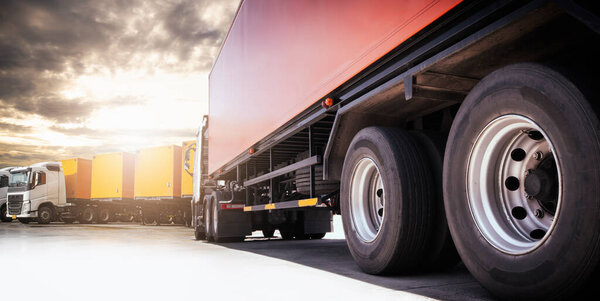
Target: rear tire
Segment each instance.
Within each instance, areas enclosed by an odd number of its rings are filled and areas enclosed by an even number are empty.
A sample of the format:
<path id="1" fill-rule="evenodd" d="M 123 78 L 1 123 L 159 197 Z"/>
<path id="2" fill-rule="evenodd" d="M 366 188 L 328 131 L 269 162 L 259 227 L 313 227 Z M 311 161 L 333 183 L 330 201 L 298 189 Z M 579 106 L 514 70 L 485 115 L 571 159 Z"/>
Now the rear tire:
<path id="1" fill-rule="evenodd" d="M 477 280 L 495 295 L 508 299 L 562 299 L 577 291 L 596 267 L 600 253 L 600 130 L 600 122 L 585 97 L 571 81 L 552 69 L 534 64 L 516 64 L 491 73 L 478 83 L 461 106 L 452 126 L 446 150 L 444 170 L 444 193 L 447 217 L 454 242 L 465 265 Z"/>
<path id="2" fill-rule="evenodd" d="M 446 142 L 446 137 L 439 133 L 434 132 L 412 131 L 411 134 L 419 143 L 425 154 L 428 156 L 433 176 L 435 192 L 435 205 L 434 226 L 427 251 L 423 254 L 424 264 L 424 269 L 434 271 L 446 270 L 455 266 L 461 260 L 454 244 L 448 227 L 444 205 L 443 192 L 443 185 L 442 176 L 444 151 Z"/>
<path id="3" fill-rule="evenodd" d="M 107 208 L 99 208 L 98 211 L 98 217 L 97 222 L 100 224 L 107 224 L 111 219 L 111 213 L 109 209 Z"/>
<path id="4" fill-rule="evenodd" d="M 309 235 L 310 239 L 316 239 L 316 240 L 324 238 L 324 236 L 327 234 L 325 233 L 320 233 L 316 234 L 311 234 Z"/>
<path id="5" fill-rule="evenodd" d="M 427 159 L 419 145 L 412 136 L 399 128 L 369 127 L 358 132 L 349 146 L 344 162 L 341 179 L 341 209 L 343 224 L 349 249 L 355 261 L 362 270 L 370 274 L 385 274 L 414 271 L 421 265 L 429 243 L 434 219 L 435 195 L 431 188 L 434 184 Z"/>
<path id="6" fill-rule="evenodd" d="M 92 224 L 96 219 L 96 212 L 94 208 L 89 206 L 86 206 L 81 212 L 80 216 L 79 217 L 79 222 L 82 224 Z"/>
<path id="7" fill-rule="evenodd" d="M 264 223 L 263 226 L 262 232 L 264 237 L 267 238 L 272 238 L 274 235 L 275 228 L 270 224 L 268 223 Z"/>
<path id="8" fill-rule="evenodd" d="M 213 200 L 209 199 L 207 199 L 207 200 L 204 207 L 204 220 L 206 232 L 206 239 L 209 243 L 214 241 L 214 233 L 212 227 L 212 206 Z"/>
<path id="9" fill-rule="evenodd" d="M 77 219 L 73 218 L 62 218 L 62 221 L 66 224 L 71 224 Z"/>

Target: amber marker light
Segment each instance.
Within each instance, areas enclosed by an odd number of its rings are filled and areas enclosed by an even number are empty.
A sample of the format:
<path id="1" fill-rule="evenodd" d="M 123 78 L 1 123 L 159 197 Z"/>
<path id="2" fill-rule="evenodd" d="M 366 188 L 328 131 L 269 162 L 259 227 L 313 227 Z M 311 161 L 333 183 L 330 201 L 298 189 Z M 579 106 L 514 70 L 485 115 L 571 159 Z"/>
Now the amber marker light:
<path id="1" fill-rule="evenodd" d="M 323 108 L 328 108 L 332 106 L 333 104 L 333 98 L 327 98 L 321 102 L 323 103 L 321 104 Z"/>
<path id="2" fill-rule="evenodd" d="M 255 149 L 254 148 L 250 148 L 252 149 L 249 149 L 249 154 L 251 154 L 251 155 L 255 153 Z"/>

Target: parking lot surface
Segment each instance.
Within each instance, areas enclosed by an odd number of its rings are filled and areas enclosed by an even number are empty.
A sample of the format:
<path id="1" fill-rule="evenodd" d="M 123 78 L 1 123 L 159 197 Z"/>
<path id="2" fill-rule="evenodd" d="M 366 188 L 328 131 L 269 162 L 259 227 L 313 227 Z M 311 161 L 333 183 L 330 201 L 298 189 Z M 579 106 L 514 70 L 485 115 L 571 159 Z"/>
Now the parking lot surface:
<path id="1" fill-rule="evenodd" d="M 192 229 L 179 226 L 145 226 L 134 224 L 83 225 L 77 224 L 24 225 L 17 222 L 0 224 L 0 255 L 5 269 L 0 278 L 4 288 L 3 297 L 33 300 L 126 300 L 201 300 L 210 297 L 226 300 L 424 300 L 432 299 L 449 300 L 490 300 L 490 296 L 470 275 L 461 264 L 448 272 L 383 277 L 365 274 L 355 265 L 343 239 L 343 233 L 331 233 L 321 240 L 285 241 L 276 238 L 268 240 L 260 237 L 259 233 L 240 243 L 215 244 L 194 240 Z"/>

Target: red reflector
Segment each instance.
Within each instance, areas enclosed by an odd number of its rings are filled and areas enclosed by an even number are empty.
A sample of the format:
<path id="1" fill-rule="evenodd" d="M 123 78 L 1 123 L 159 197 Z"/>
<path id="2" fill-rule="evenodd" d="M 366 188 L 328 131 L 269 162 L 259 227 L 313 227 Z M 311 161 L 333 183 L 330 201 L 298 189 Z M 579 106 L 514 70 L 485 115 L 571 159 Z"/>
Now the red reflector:
<path id="1" fill-rule="evenodd" d="M 243 204 L 221 204 L 221 208 L 222 210 L 237 209 L 242 209 L 246 206 Z"/>

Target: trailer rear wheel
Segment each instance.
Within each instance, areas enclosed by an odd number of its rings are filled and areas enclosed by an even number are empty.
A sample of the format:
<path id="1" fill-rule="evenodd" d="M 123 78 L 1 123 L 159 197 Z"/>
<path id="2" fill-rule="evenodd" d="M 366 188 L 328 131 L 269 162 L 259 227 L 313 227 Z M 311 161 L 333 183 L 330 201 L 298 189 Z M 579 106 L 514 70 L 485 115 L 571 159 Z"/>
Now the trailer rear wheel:
<path id="1" fill-rule="evenodd" d="M 207 197 L 204 208 L 204 218 L 206 233 L 206 237 L 207 241 L 211 242 L 214 241 L 214 234 L 212 226 L 212 203 L 215 201 Z"/>
<path id="2" fill-rule="evenodd" d="M 97 222 L 101 224 L 106 224 L 110 221 L 111 217 L 111 213 L 109 209 L 107 208 L 99 208 L 98 211 L 98 217 Z"/>
<path id="3" fill-rule="evenodd" d="M 434 222 L 434 226 L 430 241 L 424 256 L 424 268 L 428 270 L 445 270 L 455 266 L 461 260 L 454 245 L 448 226 L 444 206 L 442 183 L 443 158 L 446 141 L 447 136 L 437 132 L 417 131 L 410 131 L 411 135 L 418 141 L 425 154 L 428 156 L 434 181 L 434 189 L 436 194 Z"/>
<path id="4" fill-rule="evenodd" d="M 93 223 L 96 219 L 96 212 L 94 208 L 89 206 L 88 206 L 83 209 L 79 218 L 79 220 L 81 224 L 89 224 Z"/>
<path id="5" fill-rule="evenodd" d="M 471 91 L 461 107 L 452 126 L 446 151 L 444 170 L 444 193 L 447 216 L 454 241 L 465 265 L 480 283 L 493 293 L 504 298 L 533 299 L 551 299 L 564 298 L 575 291 L 588 277 L 597 265 L 600 252 L 600 129 L 600 123 L 585 97 L 571 81 L 552 69 L 534 64 L 518 64 L 503 68 L 488 75 Z"/>
<path id="6" fill-rule="evenodd" d="M 71 224 L 77 219 L 73 218 L 64 218 L 63 216 L 62 221 L 66 224 Z"/>
<path id="7" fill-rule="evenodd" d="M 434 184 L 426 157 L 416 141 L 409 133 L 395 128 L 369 127 L 358 132 L 349 146 L 344 162 L 341 179 L 341 211 L 347 244 L 354 259 L 362 270 L 371 274 L 387 274 L 401 271 L 406 272 L 414 270 L 420 265 L 431 235 L 435 199 L 435 195 L 431 189 Z"/>

